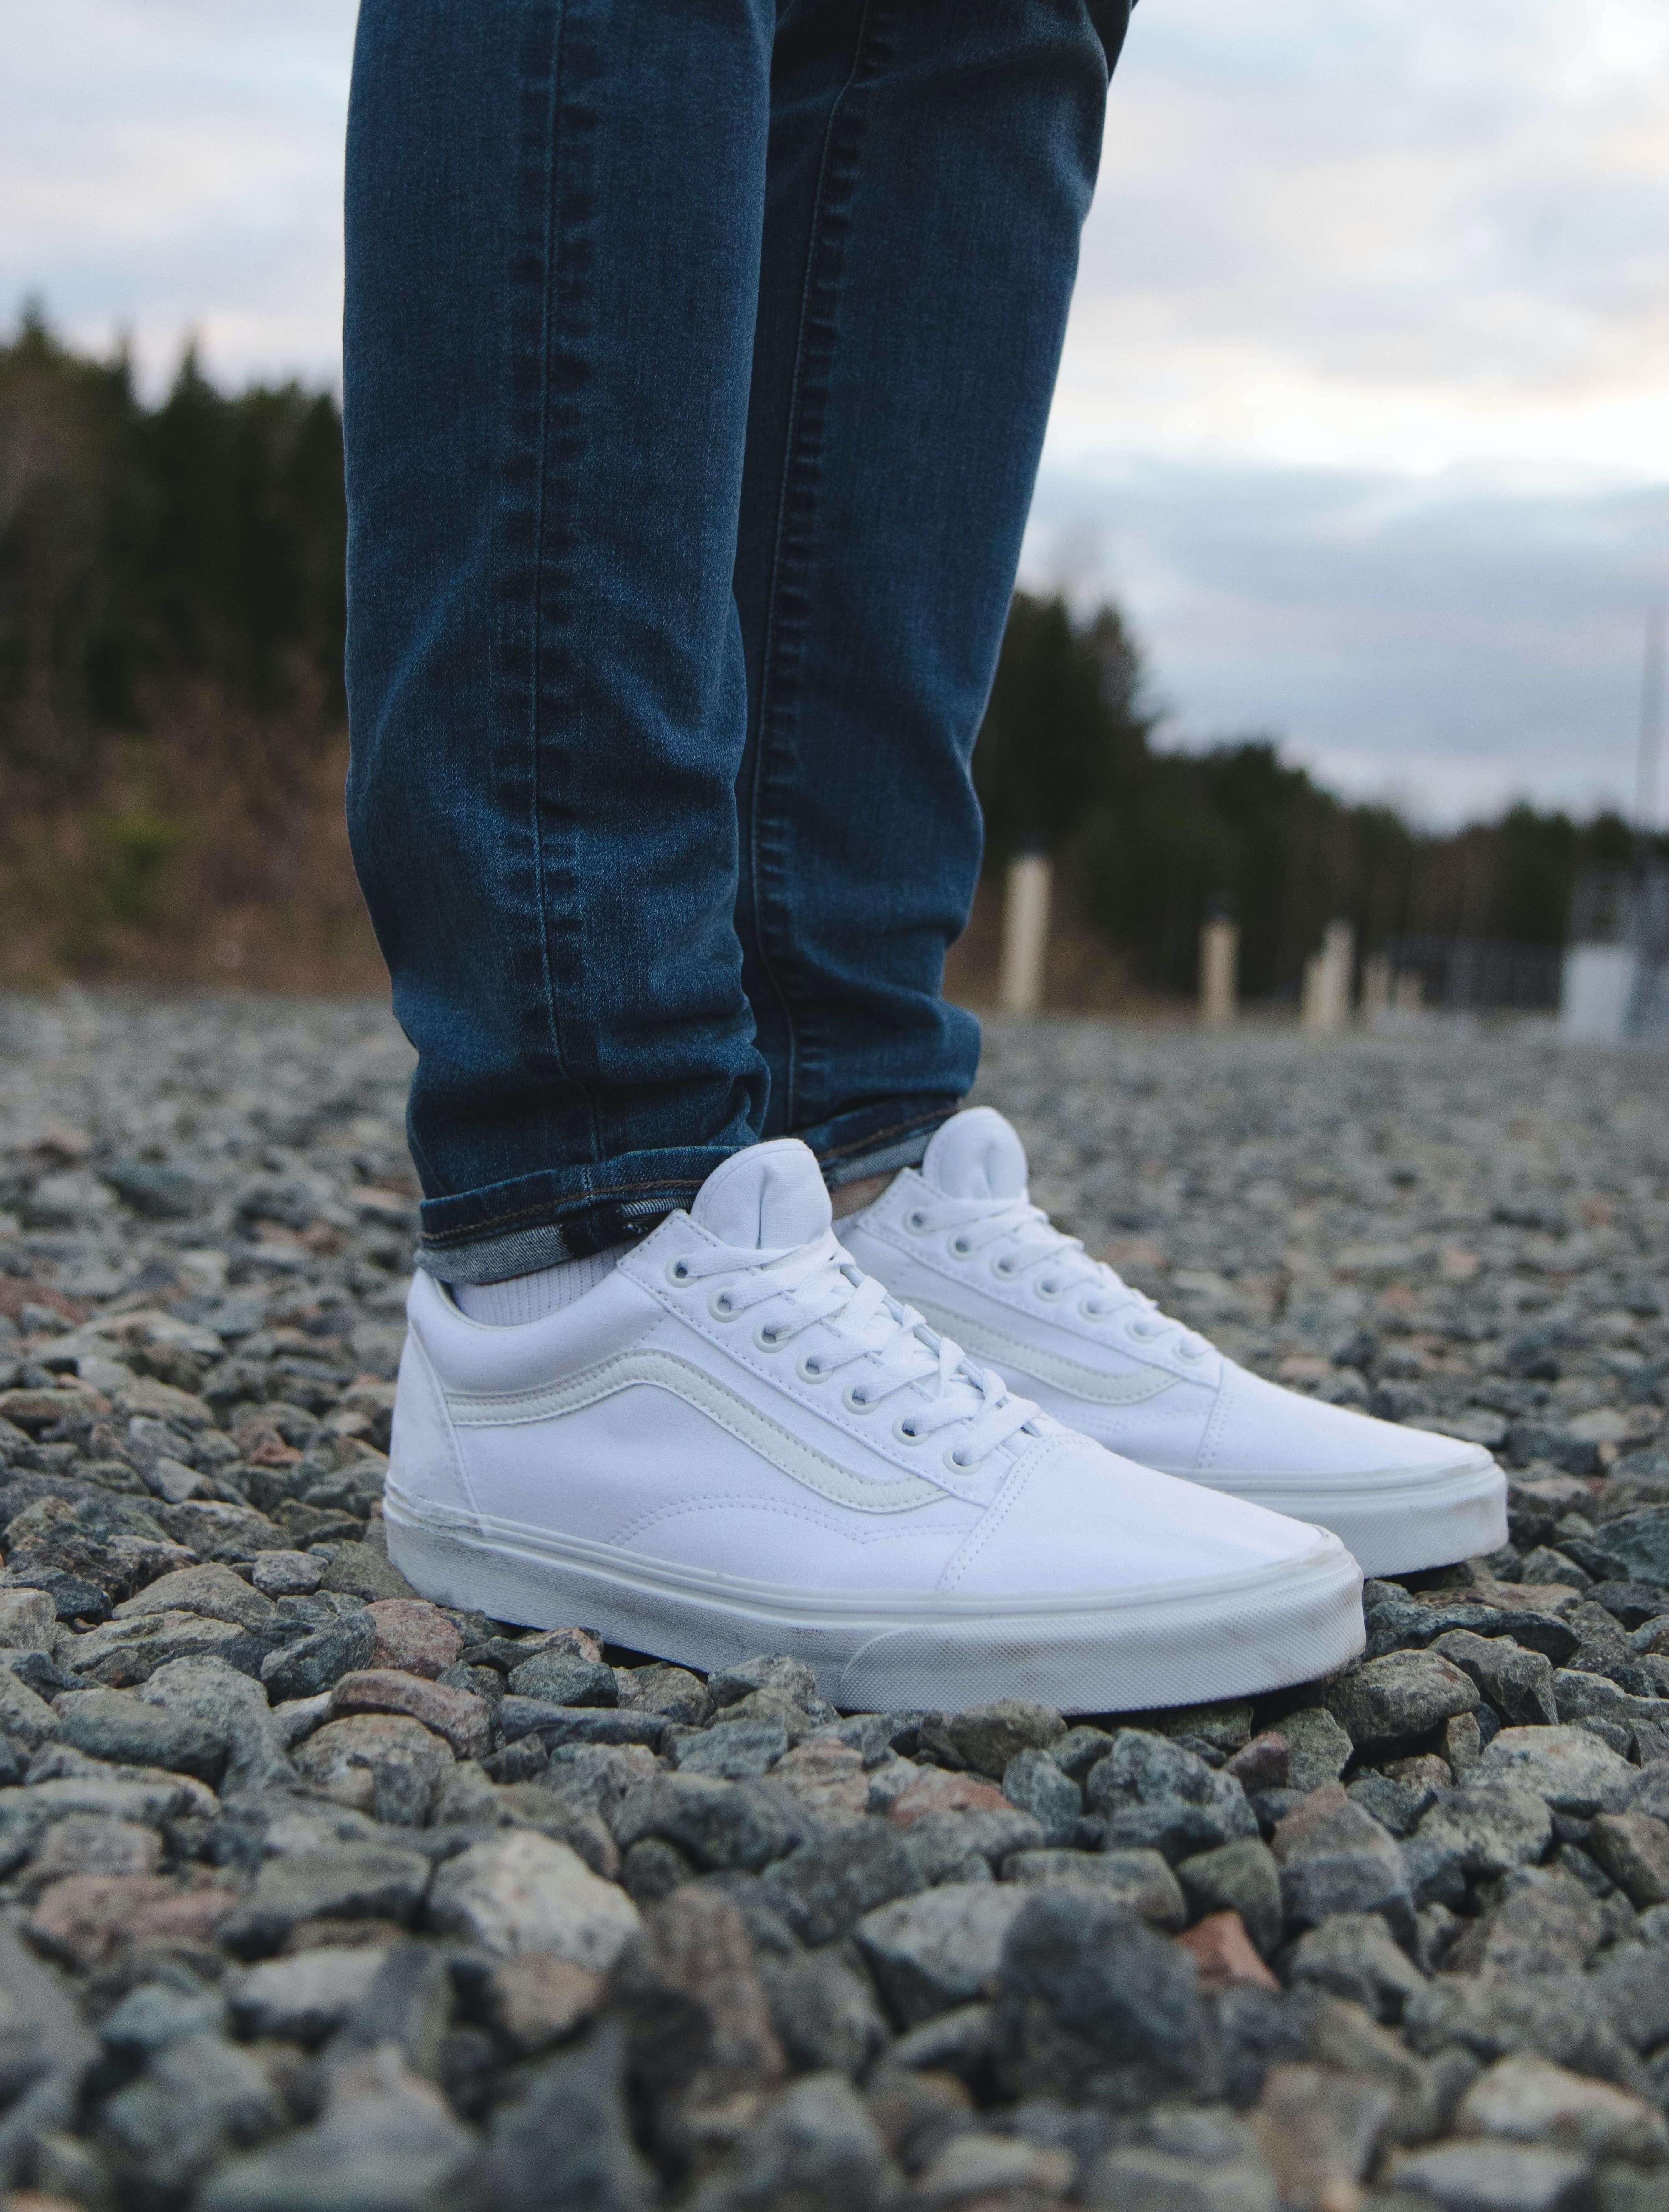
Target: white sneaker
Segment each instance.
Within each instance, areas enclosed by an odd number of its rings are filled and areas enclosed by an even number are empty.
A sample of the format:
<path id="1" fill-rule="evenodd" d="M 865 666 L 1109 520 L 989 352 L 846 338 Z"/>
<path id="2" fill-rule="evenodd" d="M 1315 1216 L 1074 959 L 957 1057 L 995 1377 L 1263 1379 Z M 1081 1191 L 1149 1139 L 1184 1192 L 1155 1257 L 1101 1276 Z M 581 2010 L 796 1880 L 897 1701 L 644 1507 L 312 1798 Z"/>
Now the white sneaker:
<path id="1" fill-rule="evenodd" d="M 1027 1200 L 1027 1161 L 1017 1133 L 993 1109 L 959 1113 L 935 1133 L 919 1170 L 901 1170 L 875 1204 L 841 1223 L 842 1238 L 863 1267 L 1062 1419 L 1126 1457 L 1334 1531 L 1369 1574 L 1400 1573 L 1477 1556 L 1506 1542 L 1506 1481 L 1486 1451 L 1452 1439 L 1381 1421 L 1289 1392 L 1241 1368 L 1085 1253 Z"/>
<path id="2" fill-rule="evenodd" d="M 533 1626 L 584 1623 L 615 1643 L 709 1669 L 762 1651 L 789 1652 L 810 1663 L 824 1695 L 847 1708 L 955 1707 L 1016 1694 L 1072 1711 L 1114 1711 L 1220 1698 L 1312 1678 L 1346 1662 L 1363 1644 L 1357 1567 L 1332 1535 L 1137 1468 L 1063 1427 L 889 1297 L 837 1243 L 815 1158 L 795 1139 L 744 1150 L 714 1170 L 688 1212 L 675 1212 L 580 1299 L 532 1322 L 498 1328 L 471 1322 L 428 1274 L 414 1280 L 395 1411 L 385 1506 L 390 1556 L 418 1589 L 436 1600 Z"/>

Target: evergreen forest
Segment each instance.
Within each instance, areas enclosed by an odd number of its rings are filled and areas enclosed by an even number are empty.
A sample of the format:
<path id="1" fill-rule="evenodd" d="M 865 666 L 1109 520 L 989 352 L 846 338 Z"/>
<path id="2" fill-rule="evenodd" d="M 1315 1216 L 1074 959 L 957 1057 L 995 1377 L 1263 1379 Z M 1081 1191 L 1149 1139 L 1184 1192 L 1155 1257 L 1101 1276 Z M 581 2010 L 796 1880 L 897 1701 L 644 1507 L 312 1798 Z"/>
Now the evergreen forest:
<path id="1" fill-rule="evenodd" d="M 0 350 L 0 983 L 84 978 L 236 982 L 276 988 L 364 988 L 379 981 L 377 957 L 354 887 L 343 828 L 344 532 L 340 417 L 331 395 L 289 385 L 222 393 L 188 351 L 166 397 L 147 405 L 124 356 L 92 360 L 62 344 L 35 313 Z M 1578 876 L 1631 861 L 1632 834 L 1614 815 L 1582 822 L 1523 805 L 1451 835 L 1423 833 L 1388 807 L 1349 803 L 1320 787 L 1263 733 L 1179 750 L 1155 731 L 1138 647 L 1114 607 L 1078 617 L 1064 601 L 1017 594 L 974 767 L 987 826 L 987 881 L 1019 850 L 1053 854 L 1064 926 L 1137 996 L 1191 996 L 1201 921 L 1221 910 L 1240 922 L 1243 995 L 1289 1000 L 1326 922 L 1349 918 L 1364 951 L 1416 935 L 1552 948 L 1563 940 Z"/>

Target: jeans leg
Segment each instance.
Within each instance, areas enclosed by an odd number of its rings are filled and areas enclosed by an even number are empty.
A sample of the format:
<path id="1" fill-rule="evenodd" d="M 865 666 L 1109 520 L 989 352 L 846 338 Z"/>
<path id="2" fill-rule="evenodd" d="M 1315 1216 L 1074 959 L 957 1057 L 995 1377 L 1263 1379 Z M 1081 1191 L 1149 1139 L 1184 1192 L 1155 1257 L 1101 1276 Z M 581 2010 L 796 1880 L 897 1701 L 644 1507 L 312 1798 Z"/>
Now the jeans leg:
<path id="1" fill-rule="evenodd" d="M 978 1060 L 978 1024 L 940 998 L 944 951 L 965 924 L 979 866 L 981 832 L 968 768 L 1011 593 L 1100 149 L 1108 78 L 1127 24 L 1127 0 L 781 0 L 774 63 L 766 222 L 737 574 L 752 716 L 737 793 L 743 861 L 737 920 L 771 1090 L 766 1131 L 804 1136 L 834 1183 L 913 1160 L 971 1085 Z"/>
<path id="2" fill-rule="evenodd" d="M 734 787 L 746 736 L 745 667 L 731 587 L 762 230 L 774 0 L 362 0 L 349 126 L 344 387 L 349 520 L 350 831 L 362 885 L 393 980 L 395 1011 L 419 1052 L 409 1128 L 423 1188 L 422 1263 L 448 1279 L 489 1280 L 610 1244 L 687 1200 L 716 1163 L 759 1134 L 767 1094 L 733 924 L 738 868 Z"/>

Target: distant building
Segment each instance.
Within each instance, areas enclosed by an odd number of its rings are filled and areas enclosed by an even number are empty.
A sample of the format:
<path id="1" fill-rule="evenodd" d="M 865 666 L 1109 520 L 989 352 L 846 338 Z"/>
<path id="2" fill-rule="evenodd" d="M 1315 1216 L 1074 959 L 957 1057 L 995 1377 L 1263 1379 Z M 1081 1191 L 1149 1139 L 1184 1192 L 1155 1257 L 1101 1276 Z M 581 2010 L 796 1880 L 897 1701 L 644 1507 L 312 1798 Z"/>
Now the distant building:
<path id="1" fill-rule="evenodd" d="M 1573 1044 L 1669 1046 L 1669 869 L 1656 865 L 1632 873 L 1620 870 L 1593 871 L 1578 878 L 1561 978 L 1558 1032 L 1561 1041 Z"/>

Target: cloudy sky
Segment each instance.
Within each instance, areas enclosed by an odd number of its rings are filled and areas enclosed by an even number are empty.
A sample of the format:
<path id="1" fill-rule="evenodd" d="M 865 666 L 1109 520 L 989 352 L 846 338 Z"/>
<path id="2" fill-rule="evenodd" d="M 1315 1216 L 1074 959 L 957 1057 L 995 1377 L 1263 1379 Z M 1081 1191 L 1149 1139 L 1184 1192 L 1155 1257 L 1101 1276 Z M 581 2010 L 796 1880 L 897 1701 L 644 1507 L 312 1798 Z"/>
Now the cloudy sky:
<path id="1" fill-rule="evenodd" d="M 1521 794 L 1579 806 L 1631 799 L 1645 611 L 1669 599 L 1669 19 L 1661 0 L 1484 0 L 1427 11 L 1375 0 L 1143 0 L 1114 91 L 1107 147 L 1025 563 L 1029 580 L 1120 598 L 1136 621 L 1173 742 L 1267 730 L 1333 782 L 1447 821 Z M 354 9 L 350 0 L 5 0 L 7 64 L 0 77 L 0 309 L 38 291 L 61 328 L 99 347 L 126 325 L 150 376 L 163 377 L 191 329 L 216 375 L 337 373 L 341 137 Z"/>

